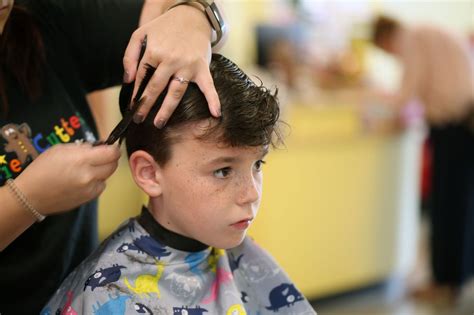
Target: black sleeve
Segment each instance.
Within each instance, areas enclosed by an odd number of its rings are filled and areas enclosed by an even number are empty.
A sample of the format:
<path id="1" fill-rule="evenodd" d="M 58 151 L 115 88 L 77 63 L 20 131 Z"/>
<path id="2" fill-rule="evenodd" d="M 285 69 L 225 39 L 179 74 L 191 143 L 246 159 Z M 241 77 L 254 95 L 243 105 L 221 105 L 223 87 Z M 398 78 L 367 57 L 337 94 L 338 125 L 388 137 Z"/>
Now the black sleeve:
<path id="1" fill-rule="evenodd" d="M 133 32 L 138 26 L 139 19 L 143 5 L 143 0 L 22 0 L 18 2 L 26 2 L 28 7 L 41 24 L 47 43 L 61 53 L 65 53 L 71 56 L 72 65 L 78 73 L 86 91 L 89 92 L 120 84 L 123 76 L 123 55 Z"/>

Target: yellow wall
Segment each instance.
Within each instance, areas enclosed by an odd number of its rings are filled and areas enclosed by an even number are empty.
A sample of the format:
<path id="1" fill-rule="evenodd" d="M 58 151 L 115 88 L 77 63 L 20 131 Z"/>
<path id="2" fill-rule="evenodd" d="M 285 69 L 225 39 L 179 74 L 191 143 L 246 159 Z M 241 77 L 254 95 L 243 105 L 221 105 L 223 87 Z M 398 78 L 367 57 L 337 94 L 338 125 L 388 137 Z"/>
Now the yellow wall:
<path id="1" fill-rule="evenodd" d="M 398 196 L 402 165 L 400 155 L 404 149 L 403 141 L 404 135 L 362 135 L 356 113 L 351 107 L 335 107 L 322 109 L 300 108 L 293 109 L 289 117 L 293 132 L 287 141 L 287 148 L 271 153 L 264 171 L 264 194 L 260 213 L 250 233 L 262 246 L 270 251 L 303 292 L 310 297 L 322 296 L 369 284 L 388 277 L 394 272 L 397 261 L 396 255 L 399 206 Z M 420 142 L 412 141 L 415 155 Z M 417 181 L 416 171 L 411 180 Z"/>

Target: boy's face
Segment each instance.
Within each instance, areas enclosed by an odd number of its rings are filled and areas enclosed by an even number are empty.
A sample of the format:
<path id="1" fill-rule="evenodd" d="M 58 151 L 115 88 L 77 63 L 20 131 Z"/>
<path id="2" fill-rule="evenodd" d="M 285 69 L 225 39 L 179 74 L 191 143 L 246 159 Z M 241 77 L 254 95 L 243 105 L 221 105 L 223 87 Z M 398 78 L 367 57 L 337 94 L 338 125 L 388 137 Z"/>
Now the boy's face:
<path id="1" fill-rule="evenodd" d="M 162 189 L 162 194 L 156 200 L 156 213 L 160 223 L 169 229 L 183 235 L 190 237 L 208 245 L 224 249 L 235 247 L 241 243 L 250 224 L 255 217 L 260 203 L 262 190 L 262 173 L 263 159 L 267 152 L 267 147 L 229 147 L 211 140 L 199 140 L 195 137 L 200 134 L 199 123 L 183 129 L 178 143 L 172 145 L 171 152 L 171 158 L 157 173 Z"/>

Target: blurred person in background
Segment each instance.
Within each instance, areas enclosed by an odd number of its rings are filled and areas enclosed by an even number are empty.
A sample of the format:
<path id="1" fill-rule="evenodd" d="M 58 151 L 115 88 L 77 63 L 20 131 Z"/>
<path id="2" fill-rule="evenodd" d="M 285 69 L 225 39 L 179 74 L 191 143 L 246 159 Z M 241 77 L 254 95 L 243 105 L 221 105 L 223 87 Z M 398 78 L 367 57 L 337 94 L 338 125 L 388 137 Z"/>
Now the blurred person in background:
<path id="1" fill-rule="evenodd" d="M 449 302 L 454 302 L 462 287 L 474 274 L 474 84 L 473 63 L 470 57 L 467 43 L 455 35 L 434 26 L 419 26 L 409 27 L 389 17 L 379 16 L 373 22 L 373 30 L 372 39 L 375 45 L 398 59 L 403 67 L 403 74 L 400 88 L 390 101 L 402 118 L 402 110 L 411 100 L 416 99 L 423 105 L 433 151 L 433 160 L 432 207 L 430 215 L 430 228 L 432 283 L 415 291 L 414 296 L 418 298 Z"/>

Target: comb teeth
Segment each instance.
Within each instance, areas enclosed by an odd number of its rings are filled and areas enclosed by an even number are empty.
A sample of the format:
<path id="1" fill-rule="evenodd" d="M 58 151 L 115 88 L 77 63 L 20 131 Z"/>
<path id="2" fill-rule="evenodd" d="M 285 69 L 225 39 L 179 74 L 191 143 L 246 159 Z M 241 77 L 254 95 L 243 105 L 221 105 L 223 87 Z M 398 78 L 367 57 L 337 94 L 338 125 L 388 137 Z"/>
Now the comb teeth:
<path id="1" fill-rule="evenodd" d="M 132 100 L 133 91 L 135 83 L 135 81 L 129 83 L 123 83 L 120 91 L 119 100 L 119 104 L 120 110 L 123 116 L 129 111 L 129 107 Z M 145 67 L 146 72 L 144 78 L 140 84 L 136 97 L 134 98 L 134 102 L 137 102 L 141 97 L 145 88 L 152 76 L 156 68 L 155 68 L 148 64 L 146 64 Z M 147 40 L 147 36 L 146 34 L 143 40 L 142 40 L 140 53 L 138 61 L 137 68 L 141 61 L 143 57 L 146 50 Z"/>
<path id="2" fill-rule="evenodd" d="M 131 101 L 134 85 L 134 81 L 130 83 L 123 83 L 120 92 L 119 99 L 119 103 L 121 114 L 124 115 L 129 109 L 129 105 Z"/>
<path id="3" fill-rule="evenodd" d="M 119 100 L 120 109 L 123 116 L 129 110 L 129 106 L 131 102 L 135 81 L 129 83 L 123 83 L 120 93 Z M 145 75 L 140 85 L 136 95 L 133 101 L 136 102 L 141 98 L 144 90 L 156 70 L 157 69 L 146 63 L 146 70 Z"/>
<path id="4" fill-rule="evenodd" d="M 154 73 L 156 69 L 156 68 L 147 63 L 145 66 L 146 70 L 145 75 L 141 82 L 137 92 L 134 99 L 134 102 L 136 102 L 141 98 L 145 88 L 149 82 Z"/>

